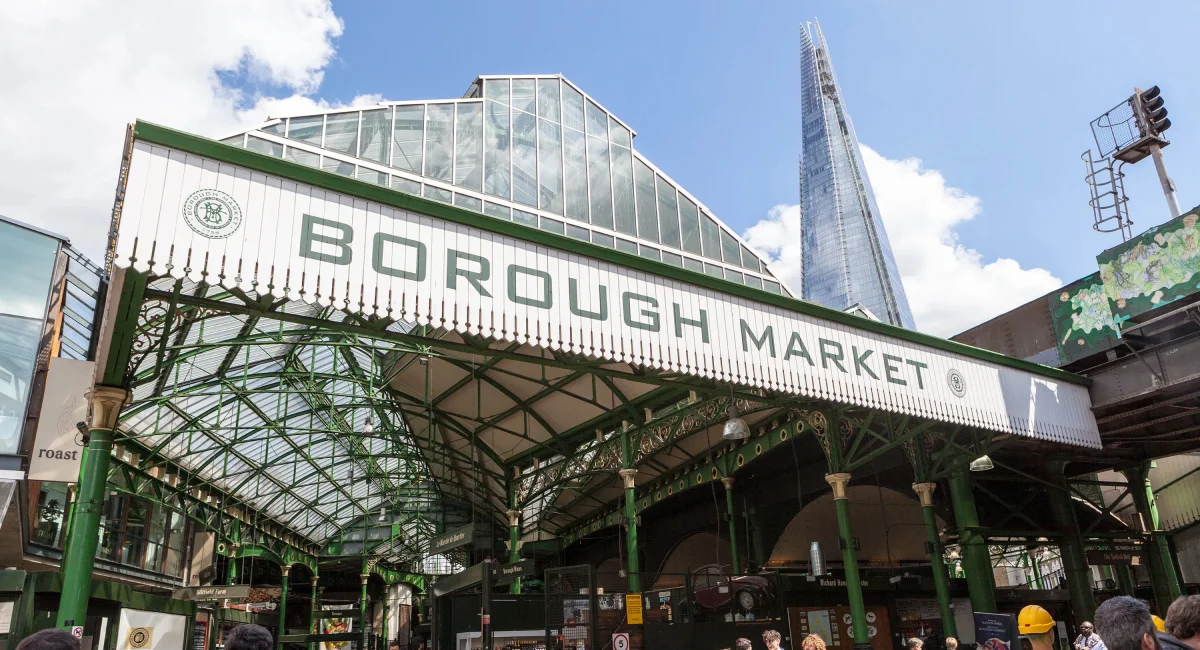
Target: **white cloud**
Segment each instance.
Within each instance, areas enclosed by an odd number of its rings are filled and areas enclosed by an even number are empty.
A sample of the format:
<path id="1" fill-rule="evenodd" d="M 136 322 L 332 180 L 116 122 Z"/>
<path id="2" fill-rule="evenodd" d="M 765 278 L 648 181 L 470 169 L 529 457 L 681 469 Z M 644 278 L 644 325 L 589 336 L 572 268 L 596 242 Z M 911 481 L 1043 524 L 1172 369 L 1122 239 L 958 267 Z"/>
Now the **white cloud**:
<path id="1" fill-rule="evenodd" d="M 941 336 L 951 336 L 1062 286 L 1063 282 L 1042 268 L 1023 269 L 1015 259 L 1003 258 L 988 261 L 976 250 L 959 243 L 956 226 L 981 214 L 981 200 L 947 184 L 940 171 L 924 168 L 918 158 L 891 160 L 863 145 L 862 154 L 918 329 Z M 794 205 L 773 207 L 767 218 L 750 228 L 745 234 L 748 243 L 774 260 L 773 267 L 796 291 L 800 288 L 800 207 Z"/>
<path id="2" fill-rule="evenodd" d="M 168 0 L 96 0 L 68 3 L 0 2 L 0 136 L 5 152 L 0 158 L 0 213 L 64 235 L 96 261 L 101 262 L 126 124 L 138 118 L 217 138 L 264 117 L 308 110 L 329 105 L 312 97 L 335 54 L 334 42 L 344 28 L 327 0 L 207 0 L 203 2 Z M 257 89 L 244 93 L 238 86 Z"/>

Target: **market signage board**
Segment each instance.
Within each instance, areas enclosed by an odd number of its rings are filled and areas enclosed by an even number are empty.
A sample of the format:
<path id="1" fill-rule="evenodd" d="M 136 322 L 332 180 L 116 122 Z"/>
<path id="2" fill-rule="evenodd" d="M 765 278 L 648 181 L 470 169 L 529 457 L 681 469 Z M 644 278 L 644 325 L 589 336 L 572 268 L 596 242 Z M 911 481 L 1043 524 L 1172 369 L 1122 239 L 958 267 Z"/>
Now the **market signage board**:
<path id="1" fill-rule="evenodd" d="M 51 359 L 33 448 L 30 454 L 29 480 L 78 482 L 83 447 L 79 443 L 83 437 L 76 424 L 88 421 L 88 394 L 94 383 L 93 379 L 95 362 L 56 357 Z"/>
<path id="2" fill-rule="evenodd" d="M 407 196 L 324 175 L 307 184 L 286 177 L 315 173 L 277 163 L 276 175 L 135 139 L 119 221 L 116 264 L 143 271 L 298 300 L 594 358 L 1072 444 L 1100 447 L 1086 387 L 1050 373 L 1036 373 L 857 325 L 839 314 L 825 319 L 797 303 L 730 284 L 727 291 L 677 279 L 691 276 L 672 270 L 659 275 L 623 265 L 620 253 L 588 249 L 590 256 L 575 252 L 565 238 L 561 247 L 523 240 L 516 226 L 438 206 L 426 209 L 437 217 L 398 207 L 415 204 Z M 272 170 L 272 160 L 247 157 L 237 159 Z"/>
<path id="3" fill-rule="evenodd" d="M 437 554 L 472 543 L 474 534 L 474 524 L 468 524 L 468 525 L 445 532 L 434 537 L 431 542 L 431 553 Z"/>
<path id="4" fill-rule="evenodd" d="M 493 575 L 495 579 L 495 584 L 500 585 L 512 584 L 517 580 L 534 574 L 535 570 L 535 562 L 532 560 L 523 560 L 518 562 L 496 566 L 493 570 Z"/>
<path id="5" fill-rule="evenodd" d="M 177 588 L 172 593 L 172 598 L 179 600 L 202 601 L 212 601 L 232 599 L 243 599 L 250 596 L 250 585 L 231 585 L 229 586 L 210 586 Z"/>

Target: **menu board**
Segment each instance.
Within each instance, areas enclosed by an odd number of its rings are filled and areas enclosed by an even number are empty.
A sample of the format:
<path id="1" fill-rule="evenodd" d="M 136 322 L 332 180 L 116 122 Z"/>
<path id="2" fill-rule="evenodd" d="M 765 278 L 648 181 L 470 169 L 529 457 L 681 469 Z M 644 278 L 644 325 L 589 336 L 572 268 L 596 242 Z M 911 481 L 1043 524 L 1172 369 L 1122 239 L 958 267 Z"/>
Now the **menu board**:
<path id="1" fill-rule="evenodd" d="M 792 645 L 800 648 L 802 639 L 809 634 L 815 634 L 821 637 L 829 650 L 852 650 L 855 640 L 853 636 L 853 620 L 849 607 L 793 607 L 788 610 L 792 634 Z M 892 650 L 891 633 L 887 608 L 883 606 L 867 606 L 866 611 L 866 622 L 868 630 L 869 642 L 874 650 Z"/>
<path id="2" fill-rule="evenodd" d="M 207 650 L 208 644 L 208 621 L 195 621 L 193 625 L 193 650 Z"/>

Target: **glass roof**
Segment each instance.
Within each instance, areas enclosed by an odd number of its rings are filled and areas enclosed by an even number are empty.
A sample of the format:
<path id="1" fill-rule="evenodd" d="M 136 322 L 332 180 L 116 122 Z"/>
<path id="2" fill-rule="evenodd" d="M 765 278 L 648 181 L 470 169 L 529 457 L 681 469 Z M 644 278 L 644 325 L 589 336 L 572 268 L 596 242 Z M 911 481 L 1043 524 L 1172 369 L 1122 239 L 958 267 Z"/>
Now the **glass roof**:
<path id="1" fill-rule="evenodd" d="M 384 102 L 374 107 L 328 110 L 320 113 L 271 119 L 258 128 L 226 138 L 223 142 L 443 202 L 492 216 L 628 252 L 768 291 L 792 295 L 769 270 L 766 263 L 706 207 L 634 149 L 635 132 L 563 76 L 479 76 L 460 99 Z"/>

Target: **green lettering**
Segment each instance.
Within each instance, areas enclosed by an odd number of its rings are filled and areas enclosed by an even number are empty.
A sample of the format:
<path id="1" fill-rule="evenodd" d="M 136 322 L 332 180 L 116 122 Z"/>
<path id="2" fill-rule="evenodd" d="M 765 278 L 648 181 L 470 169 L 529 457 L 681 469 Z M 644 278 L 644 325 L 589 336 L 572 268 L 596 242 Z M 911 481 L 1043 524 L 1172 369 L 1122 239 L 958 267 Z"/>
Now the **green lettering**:
<path id="1" fill-rule="evenodd" d="M 756 337 L 750 327 L 744 319 L 740 319 L 740 329 L 743 351 L 748 352 L 748 339 L 754 342 L 757 350 L 761 351 L 764 344 L 768 344 L 768 350 L 769 356 L 773 358 L 776 356 L 774 339 L 772 326 L 767 326 L 760 337 Z"/>
<path id="2" fill-rule="evenodd" d="M 647 318 L 648 322 L 633 321 L 632 316 L 632 310 L 631 301 L 635 300 L 644 302 L 654 308 L 658 308 L 658 302 L 655 298 L 625 291 L 622 296 L 623 314 L 623 321 L 628 327 L 656 332 L 660 331 L 660 319 L 658 313 L 643 309 L 638 313 Z"/>
<path id="3" fill-rule="evenodd" d="M 874 351 L 867 348 L 864 353 L 860 355 L 856 346 L 852 346 L 852 354 L 857 375 L 861 377 L 863 369 L 872 378 L 877 380 L 880 378 L 865 364 L 867 359 Z"/>
<path id="4" fill-rule="evenodd" d="M 842 363 L 844 356 L 842 345 L 835 341 L 819 338 L 818 340 L 821 353 L 822 363 L 822 367 L 828 369 L 828 365 L 827 360 L 832 360 L 842 373 L 848 373 Z M 827 351 L 827 348 L 836 348 L 836 354 Z"/>
<path id="5" fill-rule="evenodd" d="M 907 360 L 906 363 L 910 365 L 914 366 L 915 370 L 919 389 L 924 390 L 923 378 L 921 373 L 923 369 L 928 368 L 927 364 L 912 360 Z"/>
<path id="6" fill-rule="evenodd" d="M 352 257 L 352 250 L 349 245 L 353 240 L 353 228 L 349 225 L 307 214 L 302 216 L 300 249 L 299 253 L 301 257 L 341 265 L 347 265 L 351 263 Z M 314 244 L 325 244 L 339 248 L 339 253 L 333 254 L 315 251 Z M 316 226 L 331 228 L 338 231 L 338 236 L 327 235 L 314 232 Z"/>
<path id="7" fill-rule="evenodd" d="M 372 249 L 372 267 L 375 272 L 394 277 L 421 282 L 425 280 L 426 275 L 427 247 L 421 242 L 381 232 L 374 235 Z M 396 244 L 415 249 L 416 261 L 416 269 L 411 271 L 383 265 L 384 249 L 386 244 Z"/>
<path id="8" fill-rule="evenodd" d="M 675 334 L 677 338 L 683 338 L 682 327 L 686 325 L 697 327 L 701 330 L 702 338 L 703 343 L 709 343 L 709 336 L 706 310 L 700 309 L 699 320 L 686 318 L 681 315 L 681 306 L 677 303 L 673 303 L 675 326 Z"/>
<path id="9" fill-rule="evenodd" d="M 578 284 L 576 278 L 569 278 L 569 307 L 572 314 L 579 316 L 601 321 L 606 321 L 608 316 L 607 293 L 607 288 L 603 285 L 599 285 L 599 307 L 598 311 L 588 311 L 580 309 L 578 305 Z"/>
<path id="10" fill-rule="evenodd" d="M 516 303 L 546 309 L 551 308 L 553 303 L 552 290 L 552 278 L 547 272 L 514 264 L 510 264 L 507 270 L 508 299 Z M 541 280 L 542 296 L 538 298 L 524 297 L 517 294 L 517 273 L 540 278 Z"/>
<path id="11" fill-rule="evenodd" d="M 884 353 L 883 355 L 884 363 L 885 376 L 888 382 L 897 384 L 902 386 L 907 385 L 906 381 L 898 377 L 894 377 L 892 373 L 898 373 L 901 368 L 897 365 L 893 365 L 893 362 L 903 362 L 902 358 Z"/>
<path id="12" fill-rule="evenodd" d="M 481 282 L 490 280 L 490 262 L 484 257 L 463 252 L 453 249 L 447 249 L 447 270 L 446 283 L 448 289 L 456 289 L 458 276 L 464 277 L 471 286 L 484 297 L 491 297 L 490 293 L 483 287 Z M 479 271 L 458 268 L 459 259 L 479 264 Z"/>
<path id="13" fill-rule="evenodd" d="M 789 341 L 788 347 L 784 357 L 785 362 L 793 356 L 799 356 L 803 358 L 808 362 L 810 366 L 816 366 L 798 332 L 793 332 Z"/>

